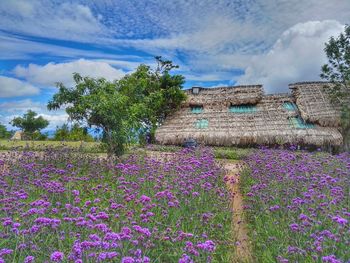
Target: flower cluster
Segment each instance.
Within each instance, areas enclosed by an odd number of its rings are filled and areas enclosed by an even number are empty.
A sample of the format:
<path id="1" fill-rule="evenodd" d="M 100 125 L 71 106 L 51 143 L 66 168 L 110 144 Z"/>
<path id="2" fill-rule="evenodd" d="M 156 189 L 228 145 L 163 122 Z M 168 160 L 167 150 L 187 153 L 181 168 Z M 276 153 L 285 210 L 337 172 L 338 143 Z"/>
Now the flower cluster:
<path id="1" fill-rule="evenodd" d="M 185 149 L 175 153 L 173 157 L 161 161 L 141 154 L 133 154 L 115 163 L 103 158 L 79 154 L 67 151 L 27 152 L 0 153 L 0 165 L 6 165 L 7 169 L 0 170 L 0 262 L 103 262 L 146 263 L 155 260 L 159 262 L 210 262 L 218 253 L 220 257 L 229 252 L 228 246 L 231 239 L 231 213 L 229 205 L 230 196 L 226 189 L 222 174 L 222 170 L 214 161 L 213 154 L 210 149 L 203 148 L 196 151 Z"/>
<path id="2" fill-rule="evenodd" d="M 313 153 L 297 151 L 262 149 L 249 156 L 246 161 L 250 171 L 247 170 L 241 174 L 243 187 L 247 197 L 245 205 L 247 214 L 254 226 L 253 239 L 257 245 L 257 260 L 263 262 L 262 258 L 273 258 L 280 262 L 350 262 L 350 222 L 350 154 L 331 155 L 319 152 Z"/>

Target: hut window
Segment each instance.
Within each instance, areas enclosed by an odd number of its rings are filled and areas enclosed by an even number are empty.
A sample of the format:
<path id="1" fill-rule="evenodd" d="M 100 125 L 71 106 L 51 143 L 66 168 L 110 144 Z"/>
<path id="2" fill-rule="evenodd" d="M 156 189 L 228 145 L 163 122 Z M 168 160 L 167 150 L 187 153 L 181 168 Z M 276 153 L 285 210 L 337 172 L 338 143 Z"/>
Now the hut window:
<path id="1" fill-rule="evenodd" d="M 191 112 L 197 114 L 204 112 L 203 111 L 203 106 L 191 106 Z"/>
<path id="2" fill-rule="evenodd" d="M 290 123 L 292 127 L 299 129 L 307 129 L 314 128 L 315 126 L 314 124 L 306 122 L 299 116 L 298 117 L 294 117 L 290 118 Z"/>
<path id="3" fill-rule="evenodd" d="M 199 94 L 200 88 L 201 87 L 192 87 L 192 94 Z"/>
<path id="4" fill-rule="evenodd" d="M 229 112 L 234 113 L 253 113 L 257 111 L 257 109 L 255 105 L 231 105 L 229 109 Z"/>
<path id="5" fill-rule="evenodd" d="M 284 109 L 288 110 L 289 111 L 296 111 L 297 109 L 297 107 L 295 103 L 291 102 L 284 102 L 283 105 Z"/>
<path id="6" fill-rule="evenodd" d="M 196 121 L 195 126 L 197 129 L 204 129 L 208 128 L 209 124 L 208 120 L 206 119 L 200 119 Z"/>

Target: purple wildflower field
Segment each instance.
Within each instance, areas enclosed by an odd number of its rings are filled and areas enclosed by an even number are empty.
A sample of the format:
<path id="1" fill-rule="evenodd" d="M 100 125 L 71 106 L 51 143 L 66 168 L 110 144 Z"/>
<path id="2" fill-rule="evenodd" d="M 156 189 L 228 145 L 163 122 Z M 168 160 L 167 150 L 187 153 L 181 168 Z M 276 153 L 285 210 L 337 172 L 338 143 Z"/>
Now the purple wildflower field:
<path id="1" fill-rule="evenodd" d="M 246 161 L 249 169 L 241 174 L 242 183 L 241 187 L 245 195 L 245 208 L 254 248 L 254 252 L 257 262 L 327 262 L 331 263 L 350 262 L 350 154 L 331 155 L 319 152 L 312 153 L 306 152 L 281 150 L 261 149 L 248 157 Z"/>
<path id="2" fill-rule="evenodd" d="M 206 147 L 197 151 L 185 150 L 176 153 L 176 158 L 161 161 L 139 154 L 130 155 L 119 162 L 112 163 L 103 158 L 99 158 L 67 151 L 48 151 L 44 153 L 22 152 L 14 152 L 0 154 L 0 262 L 121 262 L 125 263 L 140 262 L 228 262 L 232 240 L 231 225 L 232 214 L 229 203 L 230 195 L 226 189 L 221 168 L 215 163 L 212 151 Z"/>

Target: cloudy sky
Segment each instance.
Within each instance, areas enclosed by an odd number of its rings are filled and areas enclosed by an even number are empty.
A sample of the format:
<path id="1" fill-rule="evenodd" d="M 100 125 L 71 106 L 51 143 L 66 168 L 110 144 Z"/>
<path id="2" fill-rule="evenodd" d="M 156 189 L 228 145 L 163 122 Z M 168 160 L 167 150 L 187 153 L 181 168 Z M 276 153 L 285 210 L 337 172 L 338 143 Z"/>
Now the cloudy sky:
<path id="1" fill-rule="evenodd" d="M 263 84 L 267 93 L 288 91 L 288 83 L 300 81 L 319 80 L 320 68 L 326 60 L 323 50 L 325 42 L 332 36 L 338 35 L 350 21 L 350 0 L 344 0 L 164 0 L 153 1 L 127 0 L 86 0 L 82 1 L 48 0 L 1 0 L 0 5 L 0 123 L 6 124 L 14 117 L 31 108 L 47 118 L 51 121 L 49 129 L 65 122 L 67 117 L 64 111 L 50 112 L 46 111 L 46 103 L 56 91 L 54 82 L 62 82 L 68 85 L 72 85 L 72 73 L 77 72 L 87 76 L 117 79 L 132 71 L 141 63 L 152 65 L 154 56 L 160 55 L 173 61 L 180 66 L 178 72 L 186 77 L 185 87 L 196 85 L 208 87 L 241 84 Z"/>

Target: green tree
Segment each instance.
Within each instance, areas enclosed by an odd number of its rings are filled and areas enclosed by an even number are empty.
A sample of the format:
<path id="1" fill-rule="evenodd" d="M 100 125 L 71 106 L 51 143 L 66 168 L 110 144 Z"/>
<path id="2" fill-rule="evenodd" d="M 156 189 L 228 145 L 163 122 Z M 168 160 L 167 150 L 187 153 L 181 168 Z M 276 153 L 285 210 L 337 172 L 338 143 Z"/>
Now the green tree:
<path id="1" fill-rule="evenodd" d="M 22 116 L 24 117 L 17 117 L 13 119 L 10 123 L 12 125 L 19 128 L 24 131 L 25 135 L 32 139 L 37 136 L 38 133 L 40 133 L 40 130 L 45 128 L 49 125 L 49 121 L 40 116 L 35 112 L 31 110 L 29 110 Z"/>
<path id="2" fill-rule="evenodd" d="M 59 141 L 63 141 L 68 140 L 69 135 L 70 131 L 68 124 L 64 123 L 61 127 L 56 127 L 56 130 L 54 135 L 53 140 Z"/>
<path id="3" fill-rule="evenodd" d="M 57 128 L 54 135 L 54 140 L 63 141 L 83 141 L 90 142 L 94 141 L 94 138 L 89 134 L 87 129 L 83 127 L 82 127 L 77 123 L 75 123 L 71 128 L 67 125 L 69 124 L 64 124 L 60 127 L 57 127 Z"/>
<path id="4" fill-rule="evenodd" d="M 136 117 L 141 127 L 139 131 L 140 139 L 143 140 L 142 136 L 150 135 L 150 139 L 153 143 L 156 127 L 163 122 L 169 113 L 173 112 L 186 98 L 185 94 L 182 90 L 184 82 L 184 77 L 181 75 L 171 75 L 170 72 L 173 69 L 179 67 L 168 60 L 163 60 L 160 56 L 156 57 L 157 66 L 155 70 L 145 65 L 140 65 L 134 73 L 126 76 L 117 83 L 122 93 L 129 97 L 128 105 L 132 113 L 132 115 Z"/>
<path id="5" fill-rule="evenodd" d="M 328 63 L 322 66 L 321 78 L 325 79 L 332 83 L 333 87 L 329 91 L 333 102 L 341 107 L 341 127 L 343 138 L 343 147 L 345 151 L 350 151 L 350 26 L 346 26 L 344 31 L 337 37 L 331 37 L 329 41 L 325 45 L 325 49 L 324 49 L 328 59 Z"/>
<path id="6" fill-rule="evenodd" d="M 153 134 L 157 125 L 161 123 L 170 112 L 179 106 L 181 102 L 185 99 L 185 94 L 181 89 L 184 82 L 183 76 L 179 75 L 170 75 L 170 71 L 178 66 L 173 65 L 171 61 L 162 60 L 161 57 L 156 57 L 158 64 L 157 69 L 152 69 L 148 66 L 144 65 L 140 65 L 135 71 L 119 80 L 110 82 L 102 78 L 98 79 L 80 76 L 77 72 L 73 76 L 75 82 L 75 86 L 70 88 L 65 87 L 62 83 L 58 83 L 59 90 L 48 104 L 48 109 L 53 110 L 57 109 L 65 105 L 67 113 L 72 120 L 84 123 L 91 127 L 96 127 L 102 129 L 103 133 L 102 139 L 107 145 L 108 153 L 111 154 L 121 155 L 124 151 L 126 145 L 136 138 L 141 132 L 148 131 Z"/>
<path id="7" fill-rule="evenodd" d="M 0 139 L 7 139 L 11 138 L 12 134 L 11 132 L 7 130 L 6 126 L 0 123 Z"/>

